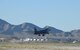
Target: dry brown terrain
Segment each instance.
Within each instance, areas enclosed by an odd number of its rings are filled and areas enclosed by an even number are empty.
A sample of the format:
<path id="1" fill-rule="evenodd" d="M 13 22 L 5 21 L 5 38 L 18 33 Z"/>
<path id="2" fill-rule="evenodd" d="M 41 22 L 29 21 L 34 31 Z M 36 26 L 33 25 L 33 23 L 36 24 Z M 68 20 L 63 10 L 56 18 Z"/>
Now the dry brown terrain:
<path id="1" fill-rule="evenodd" d="M 22 44 L 14 43 L 0 43 L 0 50 L 80 50 L 80 45 L 78 44 L 74 44 L 68 43 L 64 44 L 66 43 L 26 43 Z"/>

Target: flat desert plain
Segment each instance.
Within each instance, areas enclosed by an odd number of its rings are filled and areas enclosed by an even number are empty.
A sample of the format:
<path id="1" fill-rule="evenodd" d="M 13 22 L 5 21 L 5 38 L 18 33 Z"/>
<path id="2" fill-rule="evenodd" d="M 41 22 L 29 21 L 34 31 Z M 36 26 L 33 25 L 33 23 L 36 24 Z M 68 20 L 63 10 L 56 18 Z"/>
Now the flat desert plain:
<path id="1" fill-rule="evenodd" d="M 70 43 L 0 43 L 0 50 L 80 50 L 80 43 L 74 43 L 76 44 Z"/>

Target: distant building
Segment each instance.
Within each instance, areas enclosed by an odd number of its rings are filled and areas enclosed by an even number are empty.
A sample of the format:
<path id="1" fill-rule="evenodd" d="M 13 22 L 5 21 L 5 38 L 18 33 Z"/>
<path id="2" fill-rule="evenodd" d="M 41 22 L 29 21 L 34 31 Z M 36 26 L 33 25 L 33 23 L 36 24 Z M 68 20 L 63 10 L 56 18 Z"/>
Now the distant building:
<path id="1" fill-rule="evenodd" d="M 78 41 L 74 41 L 71 43 L 76 43 Z"/>
<path id="2" fill-rule="evenodd" d="M 33 41 L 37 42 L 42 41 L 47 41 L 47 39 L 45 39 L 39 38 L 41 39 L 37 38 L 26 38 L 22 40 L 24 41 L 22 42 L 28 42 L 30 41 L 35 42 Z"/>
<path id="3" fill-rule="evenodd" d="M 7 39 L 4 38 L 0 38 L 0 42 L 3 42 Z"/>

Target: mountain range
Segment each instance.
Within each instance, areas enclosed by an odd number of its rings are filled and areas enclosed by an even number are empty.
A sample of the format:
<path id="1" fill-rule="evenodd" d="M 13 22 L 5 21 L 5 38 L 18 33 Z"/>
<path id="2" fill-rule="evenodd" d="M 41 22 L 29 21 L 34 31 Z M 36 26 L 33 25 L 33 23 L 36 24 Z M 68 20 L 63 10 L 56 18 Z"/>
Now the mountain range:
<path id="1" fill-rule="evenodd" d="M 51 26 L 45 26 L 44 28 L 40 28 L 40 27 L 35 25 L 31 23 L 25 23 L 18 25 L 13 25 L 1 19 L 0 20 L 0 37 L 10 38 L 11 37 L 25 38 L 29 37 L 32 38 L 45 38 L 43 37 L 50 38 L 60 38 L 64 39 L 65 38 L 76 39 L 80 40 L 80 29 L 69 31 L 71 32 L 66 32 L 62 30 L 57 29 Z M 41 37 L 37 35 L 34 34 L 34 28 L 36 28 L 38 30 L 42 30 L 47 28 L 50 29 L 49 32 L 49 34 L 44 35 L 46 36 L 41 36 Z"/>

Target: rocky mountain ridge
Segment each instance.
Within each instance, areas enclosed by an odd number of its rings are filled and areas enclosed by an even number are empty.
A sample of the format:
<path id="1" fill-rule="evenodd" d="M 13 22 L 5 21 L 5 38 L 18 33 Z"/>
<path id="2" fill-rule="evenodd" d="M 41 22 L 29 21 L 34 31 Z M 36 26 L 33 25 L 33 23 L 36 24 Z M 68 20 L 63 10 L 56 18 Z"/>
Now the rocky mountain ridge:
<path id="1" fill-rule="evenodd" d="M 12 37 L 25 38 L 29 38 L 27 37 L 34 38 L 39 38 L 39 36 L 34 34 L 34 28 L 36 28 L 38 30 L 42 30 L 47 28 L 50 29 L 49 32 L 49 34 L 47 34 L 42 38 L 46 37 L 47 38 L 66 38 L 79 39 L 80 41 L 79 36 L 80 38 L 80 29 L 76 30 L 71 30 L 73 31 L 67 32 L 63 31 L 50 26 L 46 26 L 43 28 L 41 28 L 31 23 L 25 23 L 18 25 L 13 25 L 1 19 L 0 20 L 0 37 Z"/>

